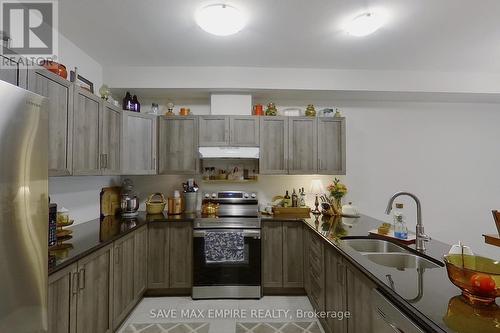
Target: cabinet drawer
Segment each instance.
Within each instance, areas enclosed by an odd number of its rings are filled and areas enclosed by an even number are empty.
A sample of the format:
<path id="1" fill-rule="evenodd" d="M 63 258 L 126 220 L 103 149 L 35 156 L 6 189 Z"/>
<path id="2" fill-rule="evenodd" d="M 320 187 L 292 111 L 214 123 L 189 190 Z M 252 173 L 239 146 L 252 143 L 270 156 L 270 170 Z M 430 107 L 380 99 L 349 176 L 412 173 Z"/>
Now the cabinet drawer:
<path id="1" fill-rule="evenodd" d="M 323 240 L 319 239 L 316 235 L 312 235 L 309 244 L 309 249 L 311 254 L 315 254 L 317 256 L 322 256 L 323 252 Z"/>
<path id="2" fill-rule="evenodd" d="M 311 289 L 310 296 L 313 302 L 312 302 L 313 307 L 317 310 L 323 310 L 324 308 L 324 289 L 322 286 L 321 281 L 317 281 L 313 280 L 311 282 Z"/>

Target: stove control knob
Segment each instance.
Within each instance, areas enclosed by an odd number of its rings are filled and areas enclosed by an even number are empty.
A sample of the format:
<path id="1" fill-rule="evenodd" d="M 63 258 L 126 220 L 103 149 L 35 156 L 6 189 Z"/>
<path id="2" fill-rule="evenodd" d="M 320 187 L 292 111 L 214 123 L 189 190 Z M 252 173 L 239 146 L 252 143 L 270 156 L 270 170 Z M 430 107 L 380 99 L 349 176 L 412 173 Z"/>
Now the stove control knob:
<path id="1" fill-rule="evenodd" d="M 249 194 L 248 193 L 244 193 L 243 197 L 244 195 L 244 198 L 249 198 Z"/>
<path id="2" fill-rule="evenodd" d="M 217 194 L 216 193 L 212 193 L 211 196 L 213 199 L 217 198 Z"/>
<path id="3" fill-rule="evenodd" d="M 255 193 L 251 193 L 251 198 L 255 199 L 257 196 L 257 194 Z"/>
<path id="4" fill-rule="evenodd" d="M 210 199 L 210 194 L 209 193 L 205 193 L 204 196 L 204 198 L 208 199 L 209 197 Z"/>

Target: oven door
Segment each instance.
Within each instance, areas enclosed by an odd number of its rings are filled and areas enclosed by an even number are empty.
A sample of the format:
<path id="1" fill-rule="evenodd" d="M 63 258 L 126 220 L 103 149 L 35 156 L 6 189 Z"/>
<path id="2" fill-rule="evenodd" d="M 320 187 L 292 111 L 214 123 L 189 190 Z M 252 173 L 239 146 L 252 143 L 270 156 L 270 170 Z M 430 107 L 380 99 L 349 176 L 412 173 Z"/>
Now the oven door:
<path id="1" fill-rule="evenodd" d="M 260 229 L 203 229 L 205 230 L 193 230 L 193 286 L 261 286 L 261 233 Z M 235 263 L 233 262 L 207 263 L 205 257 L 205 235 L 207 231 L 216 232 L 239 231 L 243 231 L 244 241 L 244 261 Z"/>

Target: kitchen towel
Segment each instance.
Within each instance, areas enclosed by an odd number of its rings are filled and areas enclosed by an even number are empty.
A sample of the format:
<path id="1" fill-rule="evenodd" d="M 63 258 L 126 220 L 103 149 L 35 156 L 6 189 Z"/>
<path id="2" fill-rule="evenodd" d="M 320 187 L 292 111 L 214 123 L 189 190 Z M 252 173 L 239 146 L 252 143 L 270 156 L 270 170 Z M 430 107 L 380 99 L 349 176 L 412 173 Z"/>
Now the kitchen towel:
<path id="1" fill-rule="evenodd" d="M 205 234 L 204 242 L 205 259 L 206 263 L 236 263 L 244 261 L 244 236 L 242 231 L 207 231 Z"/>

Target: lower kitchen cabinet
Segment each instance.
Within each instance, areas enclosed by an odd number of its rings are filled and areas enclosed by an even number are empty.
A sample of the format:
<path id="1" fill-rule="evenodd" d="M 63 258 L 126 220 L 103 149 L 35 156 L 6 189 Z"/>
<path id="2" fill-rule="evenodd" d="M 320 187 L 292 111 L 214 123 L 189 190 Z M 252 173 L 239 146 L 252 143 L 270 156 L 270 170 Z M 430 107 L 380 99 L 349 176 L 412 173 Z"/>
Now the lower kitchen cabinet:
<path id="1" fill-rule="evenodd" d="M 148 237 L 148 289 L 184 289 L 191 288 L 192 284 L 192 222 L 166 222 L 166 223 L 149 224 Z"/>
<path id="2" fill-rule="evenodd" d="M 148 231 L 148 271 L 147 275 L 148 279 L 148 289 L 161 289 L 168 288 L 169 284 L 169 229 L 167 224 L 159 223 L 154 224 L 150 224 Z"/>
<path id="3" fill-rule="evenodd" d="M 328 277 L 325 281 L 325 311 L 347 311 L 346 274 L 343 264 L 343 260 L 341 254 L 334 248 L 328 245 L 325 250 L 325 275 Z M 340 333 L 347 332 L 347 319 L 339 320 L 335 318 L 327 318 L 325 330 L 331 333 Z M 368 315 L 370 312 L 366 312 Z"/>
<path id="4" fill-rule="evenodd" d="M 77 297 L 76 306 L 76 333 L 86 333 L 90 332 L 97 333 L 110 333 L 113 331 L 110 313 L 111 298 L 112 291 L 110 287 L 112 273 L 111 269 L 112 259 L 112 244 L 101 249 L 78 261 L 78 291 L 76 295 L 72 294 L 72 297 Z"/>
<path id="5" fill-rule="evenodd" d="M 147 275 L 148 267 L 147 263 L 148 253 L 148 230 L 147 226 L 143 226 L 134 232 L 134 299 L 135 301 L 139 301 L 147 288 Z"/>
<path id="6" fill-rule="evenodd" d="M 264 288 L 304 288 L 304 283 L 303 274 L 304 270 L 303 263 L 303 231 L 302 222 L 263 221 L 262 226 L 262 275 L 262 283 Z"/>
<path id="7" fill-rule="evenodd" d="M 283 262 L 282 258 L 283 252 L 283 239 L 282 222 L 276 221 L 266 221 L 262 223 L 262 284 L 264 288 L 283 288 Z"/>
<path id="8" fill-rule="evenodd" d="M 192 288 L 192 252 L 193 248 L 192 237 L 192 222 L 176 222 L 169 225 L 170 232 L 169 253 L 170 265 L 170 271 L 169 288 Z"/>
<path id="9" fill-rule="evenodd" d="M 78 282 L 77 265 L 76 263 L 49 276 L 48 297 L 48 332 L 53 333 L 71 333 L 76 332 L 76 305 L 78 290 Z"/>
<path id="10" fill-rule="evenodd" d="M 375 284 L 356 268 L 344 259 L 344 263 L 346 278 L 345 284 L 346 286 L 347 309 L 350 313 L 351 317 L 347 322 L 348 330 L 349 333 L 362 332 L 372 333 L 372 319 L 371 315 L 368 315 L 372 310 L 371 291 L 376 288 Z"/>
<path id="11" fill-rule="evenodd" d="M 304 288 L 303 273 L 304 272 L 303 265 L 303 222 L 300 221 L 296 222 L 283 222 L 283 288 Z"/>
<path id="12" fill-rule="evenodd" d="M 324 253 L 325 248 L 324 241 L 318 236 L 309 230 L 310 233 L 308 255 L 309 267 L 305 270 L 309 276 L 309 291 L 308 295 L 314 309 L 318 311 L 324 311 L 325 307 L 325 276 Z"/>
<path id="13" fill-rule="evenodd" d="M 134 264 L 135 254 L 134 247 L 135 237 L 134 233 L 131 233 L 114 242 L 113 251 L 114 260 L 113 269 L 113 317 L 113 327 L 117 328 L 135 304 L 134 299 Z"/>

